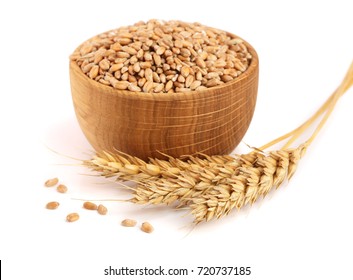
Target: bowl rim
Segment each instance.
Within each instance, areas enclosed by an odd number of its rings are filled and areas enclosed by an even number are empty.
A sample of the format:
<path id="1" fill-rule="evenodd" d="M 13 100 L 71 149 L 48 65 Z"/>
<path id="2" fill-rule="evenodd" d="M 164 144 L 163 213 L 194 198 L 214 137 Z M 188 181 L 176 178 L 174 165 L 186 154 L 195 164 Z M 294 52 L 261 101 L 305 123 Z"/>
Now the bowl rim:
<path id="1" fill-rule="evenodd" d="M 147 92 L 135 92 L 127 90 L 120 90 L 91 79 L 86 75 L 82 71 L 75 61 L 70 60 L 70 78 L 72 79 L 71 71 L 75 72 L 78 75 L 94 87 L 98 87 L 100 91 L 110 94 L 118 96 L 148 100 L 168 100 L 166 101 L 184 99 L 189 96 L 189 97 L 194 99 L 195 95 L 200 96 L 205 95 L 216 92 L 218 93 L 226 88 L 233 86 L 238 83 L 239 83 L 250 76 L 258 72 L 259 61 L 257 52 L 246 40 L 229 32 L 226 32 L 228 36 L 229 36 L 241 39 L 248 49 L 252 56 L 251 61 L 247 69 L 243 73 L 233 80 L 229 82 L 216 86 L 205 89 L 199 90 L 192 90 L 184 92 L 161 93 Z M 75 48 L 78 49 L 82 44 Z"/>

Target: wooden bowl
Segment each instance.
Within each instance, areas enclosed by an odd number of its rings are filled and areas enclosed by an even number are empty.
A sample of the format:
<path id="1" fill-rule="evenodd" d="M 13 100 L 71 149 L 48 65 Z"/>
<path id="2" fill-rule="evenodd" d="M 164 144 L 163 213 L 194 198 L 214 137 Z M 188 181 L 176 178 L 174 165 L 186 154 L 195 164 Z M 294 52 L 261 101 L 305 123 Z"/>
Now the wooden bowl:
<path id="1" fill-rule="evenodd" d="M 209 155 L 220 154 L 227 154 L 233 151 L 245 134 L 250 124 L 254 112 L 258 86 L 258 57 L 256 52 L 250 44 L 244 42 L 252 55 L 252 59 L 248 69 L 233 81 L 201 91 L 193 91 L 182 93 L 152 93 L 132 92 L 125 90 L 120 90 L 104 85 L 89 78 L 84 74 L 75 62 L 70 62 L 70 75 L 72 96 L 75 111 L 80 127 L 90 143 L 96 151 L 116 152 L 118 150 L 143 159 L 150 157 L 163 158 L 161 152 L 176 157 L 201 152 Z"/>

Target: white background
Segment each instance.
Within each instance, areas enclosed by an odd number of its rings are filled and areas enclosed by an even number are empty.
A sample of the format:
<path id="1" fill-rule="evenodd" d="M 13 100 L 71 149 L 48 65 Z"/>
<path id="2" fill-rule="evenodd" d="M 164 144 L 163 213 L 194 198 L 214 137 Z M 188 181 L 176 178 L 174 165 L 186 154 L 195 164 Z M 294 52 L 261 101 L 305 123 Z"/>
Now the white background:
<path id="1" fill-rule="evenodd" d="M 0 68 L 1 90 L 0 113 L 1 145 L 0 218 L 0 254 L 4 279 L 105 279 L 117 277 L 103 275 L 107 266 L 136 268 L 145 267 L 186 268 L 195 270 L 194 275 L 174 279 L 203 279 L 197 275 L 197 266 L 251 266 L 252 274 L 246 277 L 222 276 L 226 279 L 353 279 L 351 264 L 353 247 L 352 212 L 352 138 L 351 129 L 353 94 L 352 89 L 342 98 L 329 121 L 300 163 L 298 171 L 290 182 L 255 205 L 218 221 L 200 225 L 195 230 L 190 226 L 192 219 L 182 211 L 175 211 L 169 207 L 148 208 L 120 202 L 104 202 L 110 211 L 106 217 L 81 209 L 82 202 L 71 198 L 91 199 L 96 198 L 125 199 L 129 193 L 120 189 L 117 184 L 91 176 L 88 170 L 79 166 L 79 162 L 54 153 L 51 149 L 61 154 L 83 159 L 88 158 L 91 150 L 78 125 L 74 114 L 70 92 L 68 57 L 79 44 L 96 34 L 121 26 L 152 18 L 195 21 L 232 32 L 244 38 L 254 46 L 260 58 L 260 81 L 257 108 L 251 125 L 243 141 L 256 147 L 294 128 L 311 115 L 336 88 L 353 58 L 353 49 L 351 1 L 183 1 L 87 1 L 9 1 L 0 3 Z M 146 220 L 154 225 L 155 231 L 148 236 L 137 228 L 122 228 L 119 221 L 127 217 L 134 218 L 140 223 Z M 45 180 L 55 175 L 70 188 L 65 196 L 43 186 Z M 66 213 L 77 211 L 81 214 L 81 220 L 71 224 L 65 222 Z M 58 200 L 62 205 L 55 211 L 46 210 L 44 206 L 50 200 Z M 246 146 L 242 143 L 235 152 L 247 152 Z M 119 279 L 137 279 L 142 277 L 124 277 Z"/>

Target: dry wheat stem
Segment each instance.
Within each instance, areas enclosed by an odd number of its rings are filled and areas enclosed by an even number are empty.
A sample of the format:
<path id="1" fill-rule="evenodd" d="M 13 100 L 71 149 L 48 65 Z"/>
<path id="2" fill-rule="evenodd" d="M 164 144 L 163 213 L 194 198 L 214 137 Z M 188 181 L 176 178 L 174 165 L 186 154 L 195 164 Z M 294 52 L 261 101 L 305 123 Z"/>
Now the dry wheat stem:
<path id="1" fill-rule="evenodd" d="M 285 180 L 289 180 L 296 171 L 299 161 L 329 117 L 339 99 L 353 84 L 353 63 L 352 63 L 343 82 L 314 115 L 296 129 L 247 154 L 231 156 L 227 155 L 207 156 L 203 155 L 189 156 L 182 158 L 169 157 L 165 160 L 151 158 L 146 162 L 138 158 L 119 152 L 113 155 L 105 152 L 100 153 L 90 160 L 82 162 L 87 166 L 107 177 L 116 176 L 118 180 L 128 181 L 133 179 L 138 185 L 132 190 L 133 196 L 129 201 L 138 204 L 175 204 L 179 207 L 184 206 L 188 208 L 193 216 L 196 224 L 216 218 L 220 218 L 228 214 L 234 209 L 239 209 L 247 205 L 252 204 L 260 198 L 265 196 L 274 188 L 278 188 Z M 322 118 L 310 138 L 302 144 L 295 148 L 288 148 L 292 143 L 322 115 Z M 286 139 L 290 140 L 279 150 L 267 152 L 262 151 Z"/>
<path id="2" fill-rule="evenodd" d="M 264 145 L 259 148 L 260 150 L 264 150 L 290 137 L 292 137 L 288 141 L 282 148 L 283 149 L 287 148 L 306 130 L 321 116 L 325 114 L 322 120 L 322 124 L 319 124 L 317 132 L 312 135 L 311 140 L 306 140 L 311 143 L 314 139 L 327 120 L 329 116 L 332 112 L 336 104 L 339 99 L 353 84 L 353 62 L 352 62 L 342 82 L 339 87 L 335 90 L 333 94 L 331 94 L 324 104 L 318 109 L 316 113 L 301 125 L 295 129 L 290 132 L 283 135 L 275 139 Z"/>

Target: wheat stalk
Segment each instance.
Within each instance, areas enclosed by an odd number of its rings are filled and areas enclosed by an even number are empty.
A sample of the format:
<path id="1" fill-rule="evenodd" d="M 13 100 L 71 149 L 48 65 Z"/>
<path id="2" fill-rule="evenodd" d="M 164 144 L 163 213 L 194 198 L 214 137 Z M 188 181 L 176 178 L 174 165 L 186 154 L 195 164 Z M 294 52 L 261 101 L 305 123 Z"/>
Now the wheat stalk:
<path id="1" fill-rule="evenodd" d="M 353 63 L 352 63 L 343 81 L 337 89 L 319 109 L 314 115 L 296 129 L 278 138 L 247 154 L 231 156 L 227 155 L 208 156 L 200 154 L 181 158 L 175 158 L 168 156 L 166 160 L 152 158 L 147 162 L 135 157 L 119 152 L 112 154 L 104 152 L 98 154 L 91 159 L 82 163 L 106 177 L 116 176 L 118 180 L 138 182 L 136 188 L 132 189 L 132 197 L 129 201 L 138 204 L 169 204 L 176 203 L 178 207 L 187 206 L 194 217 L 194 222 L 198 223 L 222 217 L 228 214 L 234 209 L 240 209 L 246 205 L 252 204 L 261 197 L 265 197 L 273 188 L 278 188 L 285 180 L 289 180 L 295 172 L 299 162 L 308 147 L 315 138 L 328 119 L 339 99 L 353 84 Z M 309 139 L 295 148 L 289 148 L 293 142 L 322 115 L 322 119 Z M 273 145 L 288 139 L 281 149 L 268 152 L 264 151 Z"/>

